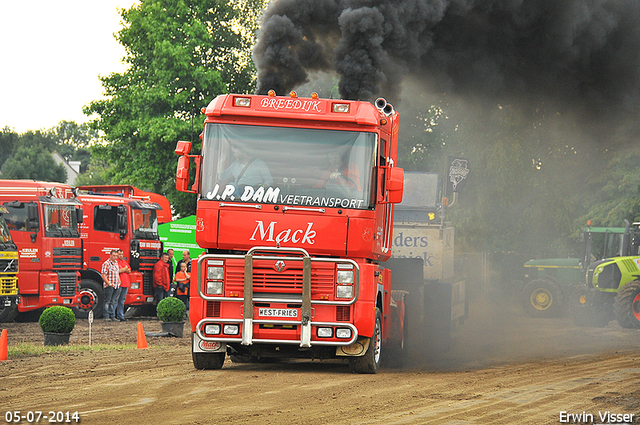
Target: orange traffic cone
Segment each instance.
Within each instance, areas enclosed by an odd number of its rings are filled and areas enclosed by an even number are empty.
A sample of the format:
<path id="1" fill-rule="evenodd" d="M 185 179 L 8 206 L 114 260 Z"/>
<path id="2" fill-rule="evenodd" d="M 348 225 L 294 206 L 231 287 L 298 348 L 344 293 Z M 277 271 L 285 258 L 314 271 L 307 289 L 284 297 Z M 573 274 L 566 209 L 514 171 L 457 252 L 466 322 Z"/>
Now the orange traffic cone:
<path id="1" fill-rule="evenodd" d="M 145 334 L 143 328 L 142 322 L 138 322 L 137 331 L 137 349 L 146 349 L 148 348 Z"/>
<path id="2" fill-rule="evenodd" d="M 0 361 L 7 361 L 7 330 L 3 329 L 1 334 L 0 337 Z"/>

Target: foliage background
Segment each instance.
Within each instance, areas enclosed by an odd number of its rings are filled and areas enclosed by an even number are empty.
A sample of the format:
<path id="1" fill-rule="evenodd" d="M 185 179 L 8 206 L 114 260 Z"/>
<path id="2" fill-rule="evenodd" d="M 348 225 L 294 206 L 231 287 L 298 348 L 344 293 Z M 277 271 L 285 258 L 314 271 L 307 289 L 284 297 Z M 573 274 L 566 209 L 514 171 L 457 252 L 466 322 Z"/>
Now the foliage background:
<path id="1" fill-rule="evenodd" d="M 446 210 L 446 219 L 456 227 L 456 248 L 467 251 L 515 252 L 533 257 L 557 257 L 577 255 L 579 231 L 589 219 L 597 226 L 621 226 L 623 220 L 640 221 L 640 146 L 636 116 L 587 116 L 546 100 L 465 98 L 426 89 L 412 81 L 405 81 L 400 103 L 394 105 L 401 115 L 399 165 L 410 171 L 430 171 L 444 174 L 446 155 L 462 155 L 470 160 L 471 172 L 468 182 L 456 205 Z M 179 217 L 195 212 L 195 196 L 175 191 L 176 143 L 180 139 L 194 142 L 193 152 L 199 151 L 203 119 L 200 110 L 217 95 L 228 92 L 247 93 L 255 92 L 255 70 L 250 56 L 266 0 L 144 0 L 130 9 L 121 11 L 123 26 L 116 39 L 126 48 L 127 71 L 106 76 L 101 79 L 107 99 L 94 101 L 84 109 L 95 118 L 89 126 L 63 121 L 57 128 L 17 134 L 6 127 L 0 134 L 0 170 L 3 178 L 35 178 L 60 181 L 63 177 L 45 157 L 55 149 L 69 159 L 79 159 L 83 162 L 78 184 L 126 183 L 167 196 Z M 306 83 L 300 90 L 337 93 L 337 78 L 326 74 Z"/>

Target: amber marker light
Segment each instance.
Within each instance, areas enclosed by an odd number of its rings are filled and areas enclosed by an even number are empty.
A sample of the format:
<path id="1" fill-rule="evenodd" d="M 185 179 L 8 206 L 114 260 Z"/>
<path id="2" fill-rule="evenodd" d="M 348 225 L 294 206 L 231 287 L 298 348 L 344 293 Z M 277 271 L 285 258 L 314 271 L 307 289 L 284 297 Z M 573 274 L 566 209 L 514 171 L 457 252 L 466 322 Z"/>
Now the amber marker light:
<path id="1" fill-rule="evenodd" d="M 383 118 L 383 119 L 380 120 L 380 125 L 384 126 L 385 125 L 389 122 L 387 120 Z"/>
<path id="2" fill-rule="evenodd" d="M 276 92 L 272 89 L 268 91 L 268 96 L 270 97 L 274 97 L 276 96 Z"/>
<path id="3" fill-rule="evenodd" d="M 297 98 L 297 93 L 295 91 L 291 91 L 290 93 L 290 97 L 293 98 Z"/>
<path id="4" fill-rule="evenodd" d="M 201 113 L 204 114 L 205 114 L 206 110 L 206 108 L 201 108 Z"/>
<path id="5" fill-rule="evenodd" d="M 319 95 L 318 97 L 318 93 L 314 92 L 311 93 L 311 98 L 314 99 L 318 99 Z"/>

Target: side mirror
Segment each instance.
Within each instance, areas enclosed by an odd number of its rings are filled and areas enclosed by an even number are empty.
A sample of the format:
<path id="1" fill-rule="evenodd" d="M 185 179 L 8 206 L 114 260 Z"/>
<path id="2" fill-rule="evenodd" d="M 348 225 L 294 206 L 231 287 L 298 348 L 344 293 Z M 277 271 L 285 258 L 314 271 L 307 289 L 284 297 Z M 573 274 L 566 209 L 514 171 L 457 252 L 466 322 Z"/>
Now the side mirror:
<path id="1" fill-rule="evenodd" d="M 181 192 L 190 192 L 188 188 L 190 173 L 190 158 L 185 155 L 178 157 L 178 164 L 176 174 L 176 189 Z"/>
<path id="2" fill-rule="evenodd" d="M 403 197 L 404 181 L 404 169 L 397 167 L 392 167 L 388 169 L 387 187 L 388 193 L 387 202 L 392 203 L 398 203 L 402 202 Z"/>
<path id="3" fill-rule="evenodd" d="M 190 154 L 191 146 L 191 142 L 185 141 L 178 141 L 177 144 L 175 151 L 176 154 L 179 155 L 183 156 L 188 155 Z"/>
<path id="4" fill-rule="evenodd" d="M 83 222 L 83 210 L 82 208 L 78 208 L 74 211 L 76 212 L 76 220 L 78 224 L 79 224 Z"/>
<path id="5" fill-rule="evenodd" d="M 34 203 L 28 203 L 27 206 L 27 230 L 35 232 L 30 235 L 31 243 L 35 243 L 39 229 L 39 222 L 38 205 Z"/>

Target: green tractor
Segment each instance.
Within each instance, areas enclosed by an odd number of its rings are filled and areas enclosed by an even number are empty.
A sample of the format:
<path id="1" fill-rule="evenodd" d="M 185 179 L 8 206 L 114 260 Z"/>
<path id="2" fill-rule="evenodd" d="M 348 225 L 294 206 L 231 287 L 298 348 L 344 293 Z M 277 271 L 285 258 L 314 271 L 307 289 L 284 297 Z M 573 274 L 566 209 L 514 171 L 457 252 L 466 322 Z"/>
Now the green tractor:
<path id="1" fill-rule="evenodd" d="M 587 267 L 585 284 L 580 290 L 578 301 L 574 306 L 573 313 L 574 322 L 579 326 L 606 326 L 610 321 L 615 319 L 624 328 L 640 329 L 640 223 L 633 223 L 632 228 L 625 219 L 626 230 L 623 238 L 621 255 L 607 258 L 593 262 Z"/>
<path id="2" fill-rule="evenodd" d="M 588 221 L 587 226 L 580 232 L 580 241 L 582 245 L 582 258 L 562 258 L 529 260 L 524 264 L 525 272 L 525 283 L 520 294 L 521 301 L 525 311 L 531 316 L 540 318 L 557 316 L 567 311 L 570 299 L 575 298 L 571 295 L 576 292 L 584 280 L 587 265 L 598 259 L 620 255 L 625 228 L 615 227 L 592 227 Z"/>

